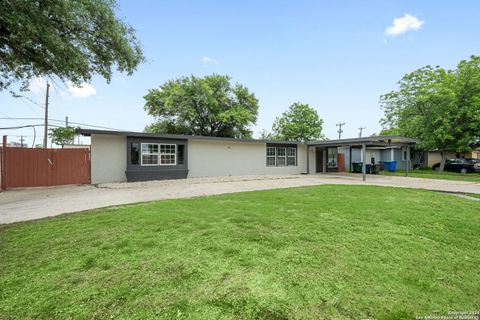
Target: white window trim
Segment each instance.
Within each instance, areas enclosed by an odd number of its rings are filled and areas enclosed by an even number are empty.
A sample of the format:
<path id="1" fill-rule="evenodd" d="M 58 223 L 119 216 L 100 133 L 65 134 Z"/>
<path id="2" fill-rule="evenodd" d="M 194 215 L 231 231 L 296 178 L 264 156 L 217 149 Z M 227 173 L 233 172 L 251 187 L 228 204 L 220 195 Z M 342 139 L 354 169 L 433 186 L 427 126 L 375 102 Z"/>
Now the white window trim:
<path id="1" fill-rule="evenodd" d="M 173 166 L 177 164 L 177 145 L 175 144 L 164 144 L 163 142 L 163 144 L 159 144 L 159 165 L 162 166 Z M 161 156 L 163 155 L 167 155 L 172 156 L 173 154 L 174 159 L 174 163 L 164 164 L 161 163 Z M 161 147 L 162 145 L 165 146 L 174 146 L 174 153 L 162 153 L 161 151 Z"/>
<path id="2" fill-rule="evenodd" d="M 144 145 L 157 145 L 157 147 L 159 147 L 158 144 L 154 143 L 141 143 L 140 150 L 140 157 L 141 161 L 140 162 L 141 166 L 156 166 L 160 165 L 158 164 L 160 160 L 159 154 L 160 156 L 160 151 L 159 148 L 157 153 L 144 153 L 143 148 Z M 144 164 L 143 161 L 143 155 L 157 155 L 157 164 Z"/>
<path id="3" fill-rule="evenodd" d="M 287 161 L 286 165 L 289 166 L 297 166 L 297 148 L 293 147 L 287 147 Z M 289 156 L 288 153 L 288 149 L 290 149 L 294 150 L 294 154 L 293 156 Z M 288 163 L 288 159 L 290 158 L 292 158 L 296 161 L 293 162 L 295 163 L 290 165 Z"/>
<path id="4" fill-rule="evenodd" d="M 297 159 L 297 148 L 295 147 L 287 147 L 271 146 L 267 146 L 266 151 L 266 166 L 269 167 L 277 167 L 298 166 Z M 294 150 L 294 156 L 289 156 L 288 153 L 288 149 L 291 148 Z M 268 155 L 268 149 L 271 148 L 275 151 L 275 155 Z M 278 159 L 281 158 L 285 160 L 285 164 L 283 165 L 279 165 Z M 280 149 L 284 149 L 284 155 L 280 156 L 278 154 L 278 150 Z M 268 162 L 269 157 L 274 159 L 274 164 L 269 165 Z M 295 159 L 294 164 L 288 164 L 288 159 L 292 159 L 291 158 Z"/>
<path id="5" fill-rule="evenodd" d="M 276 161 L 276 166 L 282 167 L 287 166 L 287 147 L 276 147 L 276 160 L 279 158 L 283 158 L 285 160 L 284 165 L 280 165 L 279 166 L 278 161 Z M 284 149 L 284 156 L 279 156 L 277 151 L 279 150 L 277 149 Z"/>
<path id="6" fill-rule="evenodd" d="M 277 156 L 277 148 L 275 147 L 267 146 L 266 151 L 266 166 L 269 167 L 275 167 L 277 164 L 277 160 L 276 162 Z M 275 154 L 273 155 L 268 155 L 268 149 L 272 147 L 275 152 Z M 274 159 L 274 163 L 273 165 L 269 165 L 268 162 L 269 157 Z"/>
<path id="7" fill-rule="evenodd" d="M 154 143 L 141 143 L 140 150 L 140 162 L 141 166 L 172 166 L 177 165 L 177 146 L 176 144 Z M 144 164 L 143 161 L 143 155 L 157 155 L 157 163 L 155 164 Z M 158 153 L 144 153 L 143 150 L 143 145 L 157 145 L 158 149 Z M 161 163 L 161 156 L 164 155 L 174 156 L 174 163 L 164 164 Z M 162 144 L 164 146 L 168 145 L 170 146 L 174 146 L 174 153 L 163 153 L 161 152 L 161 148 Z"/>

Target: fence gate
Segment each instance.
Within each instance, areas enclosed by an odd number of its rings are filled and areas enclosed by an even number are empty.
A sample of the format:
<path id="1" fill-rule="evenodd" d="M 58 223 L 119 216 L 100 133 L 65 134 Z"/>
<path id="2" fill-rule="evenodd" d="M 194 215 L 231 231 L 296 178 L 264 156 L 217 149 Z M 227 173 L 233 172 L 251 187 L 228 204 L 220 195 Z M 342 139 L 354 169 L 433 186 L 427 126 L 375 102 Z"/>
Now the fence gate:
<path id="1" fill-rule="evenodd" d="M 2 149 L 2 188 L 49 186 L 72 184 L 90 184 L 90 150 L 86 148 L 78 149 L 47 149 L 6 147 Z"/>

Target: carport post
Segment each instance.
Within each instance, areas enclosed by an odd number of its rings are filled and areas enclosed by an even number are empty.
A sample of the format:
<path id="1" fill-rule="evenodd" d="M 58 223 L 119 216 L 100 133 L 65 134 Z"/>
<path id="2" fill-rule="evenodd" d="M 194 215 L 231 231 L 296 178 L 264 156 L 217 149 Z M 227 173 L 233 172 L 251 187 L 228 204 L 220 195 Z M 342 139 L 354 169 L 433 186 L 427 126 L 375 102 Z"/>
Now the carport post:
<path id="1" fill-rule="evenodd" d="M 322 152 L 322 160 L 323 160 L 322 167 L 322 171 L 325 175 L 326 171 L 326 167 L 327 157 L 328 148 L 324 148 Z"/>
<path id="2" fill-rule="evenodd" d="M 309 174 L 309 146 L 307 143 L 306 148 L 306 157 L 307 155 L 306 164 L 307 168 L 306 169 L 306 173 Z"/>
<path id="3" fill-rule="evenodd" d="M 364 144 L 363 143 L 362 148 L 362 180 L 365 181 L 366 181 L 366 145 Z"/>
<path id="4" fill-rule="evenodd" d="M 410 145 L 407 145 L 406 148 L 406 168 L 405 175 L 407 178 L 409 173 L 410 159 Z"/>

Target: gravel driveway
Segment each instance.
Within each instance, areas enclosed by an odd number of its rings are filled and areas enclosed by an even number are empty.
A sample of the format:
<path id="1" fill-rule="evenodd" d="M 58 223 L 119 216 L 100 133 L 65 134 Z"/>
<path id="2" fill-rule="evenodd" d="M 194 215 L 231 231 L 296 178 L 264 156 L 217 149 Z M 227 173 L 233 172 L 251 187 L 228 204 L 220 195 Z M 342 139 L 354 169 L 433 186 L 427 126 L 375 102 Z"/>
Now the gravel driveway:
<path id="1" fill-rule="evenodd" d="M 328 184 L 367 185 L 374 185 L 416 188 L 448 192 L 467 193 L 480 193 L 480 184 L 471 182 L 440 180 L 386 176 L 379 176 L 369 175 L 366 182 L 361 181 L 361 175 L 347 174 L 320 174 L 318 175 L 261 176 L 226 177 L 222 178 L 194 178 L 190 179 L 108 184 L 96 186 L 89 185 L 9 190 L 0 194 L 0 224 L 3 224 L 36 219 L 68 213 L 103 207 L 147 201 L 155 200 L 181 198 L 258 190 Z"/>

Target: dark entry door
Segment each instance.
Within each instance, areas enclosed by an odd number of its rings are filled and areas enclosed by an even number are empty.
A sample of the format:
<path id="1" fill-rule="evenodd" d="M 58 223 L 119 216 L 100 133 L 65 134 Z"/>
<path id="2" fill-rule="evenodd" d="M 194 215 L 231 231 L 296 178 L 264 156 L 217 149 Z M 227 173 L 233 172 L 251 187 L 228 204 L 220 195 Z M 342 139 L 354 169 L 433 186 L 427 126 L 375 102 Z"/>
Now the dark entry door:
<path id="1" fill-rule="evenodd" d="M 317 148 L 316 153 L 316 172 L 323 172 L 323 150 L 318 150 Z"/>

